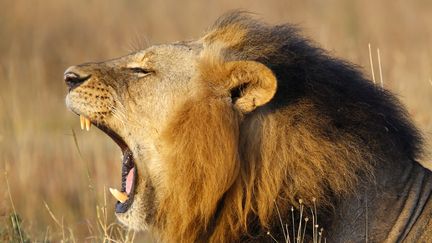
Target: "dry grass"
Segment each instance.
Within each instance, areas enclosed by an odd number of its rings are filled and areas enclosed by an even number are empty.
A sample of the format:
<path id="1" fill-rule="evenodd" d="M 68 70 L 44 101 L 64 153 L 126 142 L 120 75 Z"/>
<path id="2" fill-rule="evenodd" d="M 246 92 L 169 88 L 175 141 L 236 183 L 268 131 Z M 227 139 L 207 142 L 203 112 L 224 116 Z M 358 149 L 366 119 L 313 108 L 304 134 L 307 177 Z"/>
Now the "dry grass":
<path id="1" fill-rule="evenodd" d="M 259 13 L 259 17 L 271 23 L 293 22 L 305 27 L 305 33 L 335 54 L 348 59 L 365 67 L 365 72 L 370 73 L 368 43 L 370 43 L 377 83 L 381 75 L 385 87 L 399 94 L 417 123 L 429 139 L 432 128 L 432 47 L 432 2 L 427 0 L 409 1 L 396 0 L 374 1 L 357 1 L 334 0 L 324 2 L 315 0 L 299 1 L 274 0 L 266 1 L 229 0 L 215 1 L 154 1 L 78 0 L 74 1 L 58 0 L 14 1 L 0 0 L 0 185 L 6 185 L 5 173 L 7 170 L 13 208 L 7 189 L 0 186 L 0 238 L 14 230 L 12 221 L 22 229 L 21 233 L 32 240 L 75 241 L 131 240 L 131 236 L 113 224 L 113 198 L 104 198 L 105 186 L 120 185 L 120 152 L 106 136 L 95 129 L 89 132 L 80 131 L 77 117 L 67 111 L 64 105 L 65 88 L 61 76 L 67 66 L 87 61 L 105 59 L 125 54 L 134 49 L 153 44 L 197 37 L 219 15 L 229 9 L 240 8 Z M 21 224 L 15 215 L 13 207 L 22 220 Z M 143 238 L 142 233 L 134 238 Z M 382 69 L 377 68 L 381 62 Z"/>

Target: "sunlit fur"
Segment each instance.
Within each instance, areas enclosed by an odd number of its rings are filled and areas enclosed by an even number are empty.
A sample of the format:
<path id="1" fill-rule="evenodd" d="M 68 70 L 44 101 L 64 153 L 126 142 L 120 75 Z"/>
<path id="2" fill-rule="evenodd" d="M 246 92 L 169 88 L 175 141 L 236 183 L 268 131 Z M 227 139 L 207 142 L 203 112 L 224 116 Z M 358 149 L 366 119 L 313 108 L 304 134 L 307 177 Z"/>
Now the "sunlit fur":
<path id="1" fill-rule="evenodd" d="M 375 167 L 382 163 L 389 163 L 395 158 L 415 158 L 419 156 L 421 145 L 420 137 L 397 100 L 387 91 L 377 88 L 350 64 L 332 57 L 297 34 L 297 30 L 289 25 L 269 26 L 240 13 L 232 13 L 222 17 L 201 40 L 203 47 L 196 83 L 201 87 L 171 118 L 168 127 L 164 132 L 163 160 L 166 165 L 168 192 L 160 202 L 156 226 L 163 242 L 201 242 L 265 241 L 271 239 L 264 234 L 271 229 L 275 230 L 280 227 L 275 207 L 276 203 L 282 215 L 286 215 L 291 206 L 298 207 L 301 198 L 306 206 L 311 206 L 315 197 L 322 218 L 327 218 L 335 201 L 357 192 L 357 185 L 363 181 L 373 179 Z M 273 97 L 271 84 L 259 91 L 273 98 L 267 103 L 266 99 L 251 110 L 242 110 L 230 95 L 235 86 L 232 64 L 245 65 L 245 61 L 254 61 L 268 68 L 261 70 L 277 77 L 277 90 Z M 247 86 L 240 90 L 239 100 L 249 92 Z M 250 76 L 243 76 L 243 80 L 256 78 L 256 72 Z"/>
<path id="2" fill-rule="evenodd" d="M 392 183 L 382 190 L 393 190 L 388 201 L 391 208 L 394 197 L 399 197 L 402 189 L 395 188 L 402 171 L 413 166 L 421 151 L 421 137 L 406 115 L 405 111 L 394 96 L 370 82 L 351 64 L 333 57 L 298 34 L 297 29 L 289 25 L 270 26 L 251 18 L 245 13 L 234 12 L 221 17 L 200 40 L 156 46 L 116 59 L 103 62 L 82 64 L 71 68 L 82 76 L 89 76 L 88 80 L 69 92 L 66 101 L 71 110 L 92 120 L 94 124 L 104 125 L 121 137 L 133 155 L 137 173 L 137 181 L 132 205 L 125 213 L 117 213 L 118 220 L 130 228 L 138 230 L 150 229 L 162 242 L 272 242 L 267 230 L 280 242 L 284 241 L 277 207 L 284 222 L 288 224 L 291 206 L 298 210 L 300 198 L 307 209 L 316 201 L 320 225 L 330 232 L 339 230 L 331 225 L 349 223 L 356 226 L 359 207 L 341 216 L 352 220 L 339 220 L 335 214 L 358 197 L 365 197 L 364 188 L 378 183 L 385 184 L 389 179 Z M 384 225 L 388 232 L 393 224 L 382 224 L 387 218 L 380 218 L 370 225 L 380 225 L 380 235 Z M 143 67 L 147 72 L 137 72 L 129 67 Z M 354 226 L 345 230 L 362 234 Z M 375 213 L 380 210 L 379 201 L 374 203 Z M 307 227 L 305 239 L 309 239 L 312 234 Z M 305 215 L 310 216 L 310 210 L 306 210 Z"/>

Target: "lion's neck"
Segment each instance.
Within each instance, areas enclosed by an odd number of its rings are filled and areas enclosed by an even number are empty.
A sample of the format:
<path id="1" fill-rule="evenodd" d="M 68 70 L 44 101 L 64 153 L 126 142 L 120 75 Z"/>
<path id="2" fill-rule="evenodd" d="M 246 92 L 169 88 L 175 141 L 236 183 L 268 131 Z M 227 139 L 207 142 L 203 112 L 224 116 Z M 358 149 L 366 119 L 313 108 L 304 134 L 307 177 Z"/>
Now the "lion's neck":
<path id="1" fill-rule="evenodd" d="M 376 169 L 374 182 L 363 183 L 362 188 L 363 193 L 359 193 L 355 196 L 341 201 L 335 209 L 335 214 L 332 222 L 334 222 L 328 229 L 329 242 L 342 242 L 363 241 L 367 240 L 371 242 L 399 242 L 405 239 L 428 200 L 432 190 L 432 177 L 431 172 L 414 162 L 409 161 L 398 165 L 384 166 Z"/>

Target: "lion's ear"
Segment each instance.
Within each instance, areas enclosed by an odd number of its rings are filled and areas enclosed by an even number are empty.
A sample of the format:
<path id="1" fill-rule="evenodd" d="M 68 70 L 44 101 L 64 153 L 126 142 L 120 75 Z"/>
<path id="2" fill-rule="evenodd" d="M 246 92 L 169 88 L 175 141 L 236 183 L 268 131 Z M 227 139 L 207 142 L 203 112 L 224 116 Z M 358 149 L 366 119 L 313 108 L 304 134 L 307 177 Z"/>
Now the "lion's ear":
<path id="1" fill-rule="evenodd" d="M 251 61 L 233 61 L 225 63 L 227 69 L 230 74 L 228 78 L 228 87 L 231 93 L 234 105 L 237 109 L 244 113 L 248 113 L 252 111 L 256 108 L 265 104 L 271 100 L 276 92 L 277 86 L 277 81 L 272 71 L 267 67 L 259 62 Z"/>

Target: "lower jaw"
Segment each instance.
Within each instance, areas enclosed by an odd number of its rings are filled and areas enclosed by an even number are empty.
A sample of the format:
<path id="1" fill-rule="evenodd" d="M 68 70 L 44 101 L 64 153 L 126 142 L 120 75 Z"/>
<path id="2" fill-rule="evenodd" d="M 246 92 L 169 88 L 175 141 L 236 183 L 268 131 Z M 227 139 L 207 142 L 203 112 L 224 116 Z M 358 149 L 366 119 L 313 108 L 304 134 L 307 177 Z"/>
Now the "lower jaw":
<path id="1" fill-rule="evenodd" d="M 115 211 L 117 214 L 121 214 L 127 212 L 131 207 L 134 201 L 135 192 L 134 194 L 135 186 L 135 182 L 132 189 L 132 190 L 129 196 L 128 194 L 128 199 L 124 202 L 117 201 L 116 205 L 115 206 Z M 136 180 L 136 177 L 135 178 Z"/>
<path id="2" fill-rule="evenodd" d="M 135 189 L 132 202 L 129 207 L 124 213 L 118 212 L 117 207 L 120 207 L 118 203 L 116 205 L 116 216 L 119 222 L 131 229 L 137 231 L 153 229 L 153 227 L 157 227 L 156 223 L 158 203 L 156 197 L 156 191 L 151 179 L 151 177 L 147 174 L 144 168 L 138 176 L 137 180 L 135 184 Z"/>
<path id="3" fill-rule="evenodd" d="M 119 201 L 116 202 L 115 208 L 115 212 L 119 214 L 121 214 L 127 212 L 131 207 L 133 203 L 134 199 L 134 194 L 132 193 L 127 200 L 123 203 L 122 203 Z"/>
<path id="4" fill-rule="evenodd" d="M 129 209 L 129 210 L 124 213 L 116 213 L 117 220 L 123 225 L 127 227 L 128 229 L 136 231 L 143 231 L 147 230 L 151 228 L 151 226 L 148 221 L 147 216 L 144 212 L 141 211 L 141 207 L 142 203 L 138 198 L 137 200 Z"/>

